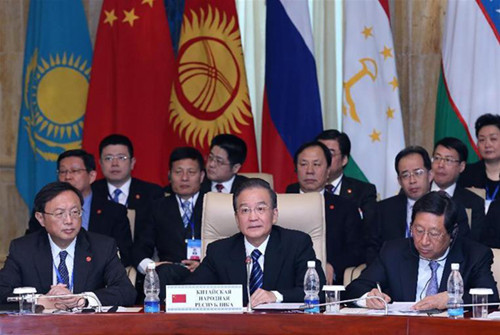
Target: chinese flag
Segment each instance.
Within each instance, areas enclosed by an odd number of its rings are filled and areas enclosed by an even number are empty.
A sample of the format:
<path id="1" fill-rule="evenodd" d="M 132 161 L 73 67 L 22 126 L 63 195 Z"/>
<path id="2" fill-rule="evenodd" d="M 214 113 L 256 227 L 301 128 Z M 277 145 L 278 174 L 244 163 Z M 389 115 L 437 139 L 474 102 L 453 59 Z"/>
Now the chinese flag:
<path id="1" fill-rule="evenodd" d="M 172 303 L 186 303 L 186 294 L 173 294 L 172 297 Z"/>
<path id="2" fill-rule="evenodd" d="M 235 2 L 224 0 L 190 0 L 185 2 L 185 6 L 177 60 L 177 72 L 172 91 L 168 122 L 169 134 L 169 152 L 177 146 L 195 146 L 206 156 L 212 138 L 219 134 L 230 133 L 242 138 L 247 144 L 248 152 L 246 161 L 241 171 L 246 172 L 258 172 L 258 166 L 253 118 L 251 110 Z"/>
<path id="3" fill-rule="evenodd" d="M 167 127 L 171 85 L 175 70 L 175 60 L 163 0 L 104 0 L 100 17 L 95 48 L 84 127 L 83 147 L 98 158 L 98 143 L 106 136 L 112 133 L 120 133 L 129 137 L 134 145 L 135 156 L 137 160 L 133 174 L 137 177 L 161 184 L 166 184 L 168 160 L 166 145 L 168 138 Z"/>

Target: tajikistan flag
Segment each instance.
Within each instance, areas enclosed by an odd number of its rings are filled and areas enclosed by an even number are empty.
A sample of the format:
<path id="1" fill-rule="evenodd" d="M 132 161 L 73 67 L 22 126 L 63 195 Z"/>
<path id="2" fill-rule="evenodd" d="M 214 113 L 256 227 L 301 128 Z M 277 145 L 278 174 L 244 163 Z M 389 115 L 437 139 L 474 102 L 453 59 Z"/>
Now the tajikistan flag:
<path id="1" fill-rule="evenodd" d="M 474 125 L 478 116 L 487 113 L 500 114 L 500 0 L 462 0 L 460 1 L 448 1 L 442 51 L 442 66 L 437 99 L 435 129 L 435 141 L 447 136 L 453 136 L 461 139 L 469 148 L 469 161 L 474 163 L 478 158 Z"/>
<path id="2" fill-rule="evenodd" d="M 404 148 L 404 137 L 400 104 L 399 99 L 399 87 L 395 63 L 395 54 L 390 23 L 388 4 L 387 0 L 369 0 L 365 1 L 344 1 L 345 32 L 344 47 L 343 125 L 343 131 L 347 133 L 352 143 L 351 157 L 346 170 L 347 175 L 375 184 L 381 199 L 397 194 L 399 188 L 394 167 L 394 159 L 397 153 Z"/>

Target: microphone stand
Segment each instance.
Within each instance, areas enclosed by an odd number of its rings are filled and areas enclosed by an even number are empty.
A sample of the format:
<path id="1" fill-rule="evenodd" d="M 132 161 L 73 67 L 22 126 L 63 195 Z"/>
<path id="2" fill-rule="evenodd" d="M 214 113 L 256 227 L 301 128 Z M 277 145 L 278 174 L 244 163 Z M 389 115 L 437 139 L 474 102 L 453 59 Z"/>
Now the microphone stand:
<path id="1" fill-rule="evenodd" d="M 247 256 L 245 260 L 247 273 L 247 284 L 246 282 L 247 288 L 248 303 L 247 306 L 247 313 L 252 313 L 253 311 L 251 302 L 250 285 L 250 279 L 252 267 L 252 261 L 251 257 Z"/>
<path id="2" fill-rule="evenodd" d="M 319 307 L 339 304 L 342 304 L 366 300 L 374 299 L 382 301 L 384 304 L 384 315 L 388 315 L 388 305 L 386 301 L 381 297 L 377 296 L 365 296 L 367 297 L 362 297 L 353 299 L 343 300 L 335 302 L 324 303 L 320 304 L 305 304 L 300 306 L 299 309 L 303 310 L 308 309 L 315 307 Z"/>

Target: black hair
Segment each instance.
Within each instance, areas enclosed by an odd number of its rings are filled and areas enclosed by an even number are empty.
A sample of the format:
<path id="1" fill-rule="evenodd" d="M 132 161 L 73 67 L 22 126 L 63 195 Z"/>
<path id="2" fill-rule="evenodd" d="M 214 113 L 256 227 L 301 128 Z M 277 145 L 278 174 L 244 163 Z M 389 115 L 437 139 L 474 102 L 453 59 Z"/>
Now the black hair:
<path id="1" fill-rule="evenodd" d="M 62 153 L 58 156 L 57 163 L 57 168 L 59 171 L 60 163 L 64 158 L 73 157 L 77 157 L 81 158 L 84 164 L 85 168 L 87 172 L 95 171 L 96 169 L 96 165 L 95 160 L 93 155 L 81 149 L 75 149 L 71 150 L 68 150 Z"/>
<path id="2" fill-rule="evenodd" d="M 350 154 L 351 147 L 351 143 L 349 138 L 347 134 L 343 132 L 341 132 L 335 129 L 328 129 L 330 130 L 325 130 L 320 133 L 316 138 L 315 140 L 317 141 L 322 140 L 335 140 L 338 142 L 340 151 L 341 151 L 342 156 L 347 157 L 349 158 Z"/>
<path id="3" fill-rule="evenodd" d="M 60 194 L 66 191 L 71 191 L 75 193 L 78 197 L 80 201 L 80 205 L 83 206 L 83 197 L 80 191 L 70 184 L 66 182 L 53 182 L 46 185 L 36 194 L 34 201 L 34 205 L 33 212 L 39 212 L 44 213 L 47 202 L 51 201 Z"/>
<path id="4" fill-rule="evenodd" d="M 484 114 L 479 117 L 478 118 L 475 123 L 475 127 L 476 137 L 478 136 L 480 129 L 486 126 L 492 125 L 498 127 L 496 128 L 500 129 L 500 115 L 496 114 L 492 114 L 488 113 L 489 114 Z"/>
<path id="5" fill-rule="evenodd" d="M 199 165 L 200 171 L 204 171 L 204 160 L 202 154 L 196 149 L 192 147 L 177 147 L 171 152 L 169 160 L 169 170 L 171 170 L 174 162 L 184 159 L 191 159 L 197 161 Z"/>
<path id="6" fill-rule="evenodd" d="M 242 183 L 235 191 L 233 197 L 233 208 L 236 213 L 237 209 L 237 200 L 239 196 L 244 190 L 254 188 L 259 188 L 266 189 L 270 196 L 272 209 L 277 209 L 277 195 L 273 189 L 271 188 L 270 184 L 262 179 L 258 178 L 249 178 Z"/>
<path id="7" fill-rule="evenodd" d="M 130 158 L 134 157 L 134 151 L 133 146 L 131 141 L 127 136 L 120 134 L 111 134 L 106 137 L 102 140 L 101 141 L 99 145 L 99 155 L 101 156 L 104 148 L 109 145 L 125 145 L 128 149 L 130 157 Z"/>
<path id="8" fill-rule="evenodd" d="M 468 157 L 468 150 L 466 146 L 462 141 L 457 138 L 453 137 L 445 137 L 437 142 L 434 147 L 434 153 L 436 149 L 439 145 L 440 145 L 448 149 L 452 149 L 456 151 L 458 154 L 460 162 L 467 161 Z"/>
<path id="9" fill-rule="evenodd" d="M 395 159 L 395 169 L 398 176 L 399 174 L 398 165 L 400 160 L 405 157 L 412 154 L 418 154 L 422 157 L 424 165 L 424 166 L 428 171 L 431 170 L 431 161 L 428 153 L 423 147 L 419 146 L 409 146 L 404 149 L 400 151 L 397 155 Z"/>
<path id="10" fill-rule="evenodd" d="M 298 161 L 298 156 L 305 150 L 312 147 L 319 147 L 323 152 L 327 163 L 327 167 L 331 166 L 332 157 L 330 151 L 327 146 L 320 142 L 316 141 L 311 141 L 313 142 L 308 142 L 303 144 L 299 147 L 295 153 L 294 158 L 294 166 L 297 167 Z"/>
<path id="11" fill-rule="evenodd" d="M 234 135 L 230 134 L 219 134 L 213 138 L 211 142 L 210 148 L 211 150 L 214 146 L 218 146 L 226 151 L 228 156 L 228 159 L 231 165 L 239 164 L 243 165 L 245 161 L 247 153 L 247 147 L 245 142 L 240 138 Z"/>
<path id="12" fill-rule="evenodd" d="M 421 212 L 430 213 L 439 216 L 444 215 L 444 225 L 448 234 L 453 237 L 456 233 L 454 231 L 457 227 L 458 211 L 456 205 L 449 195 L 444 191 L 433 191 L 426 194 L 416 201 L 413 207 L 411 220 L 413 225 L 416 214 Z"/>

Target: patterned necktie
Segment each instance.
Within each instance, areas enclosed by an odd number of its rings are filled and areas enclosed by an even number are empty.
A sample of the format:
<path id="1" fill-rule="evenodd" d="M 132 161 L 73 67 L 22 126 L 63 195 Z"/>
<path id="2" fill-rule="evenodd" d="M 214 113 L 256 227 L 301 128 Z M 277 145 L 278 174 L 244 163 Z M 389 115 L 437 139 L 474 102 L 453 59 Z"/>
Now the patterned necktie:
<path id="1" fill-rule="evenodd" d="M 225 187 L 221 184 L 217 184 L 215 185 L 217 192 L 222 193 L 222 191 L 224 188 Z"/>
<path id="2" fill-rule="evenodd" d="M 326 191 L 331 194 L 333 194 L 334 186 L 331 184 L 327 184 L 325 187 Z"/>
<path id="3" fill-rule="evenodd" d="M 429 267 L 430 267 L 432 272 L 429 284 L 426 291 L 426 296 L 436 295 L 438 292 L 437 270 L 439 266 L 439 263 L 435 261 L 430 261 L 429 263 Z"/>
<path id="4" fill-rule="evenodd" d="M 115 191 L 113 193 L 113 201 L 117 203 L 119 203 L 119 197 L 122 192 L 120 189 L 115 189 Z"/>
<path id="5" fill-rule="evenodd" d="M 250 285 L 249 283 L 250 290 L 250 294 L 253 294 L 258 288 L 262 287 L 263 281 L 263 272 L 258 260 L 262 254 L 261 253 L 258 249 L 254 249 L 252 253 L 251 254 L 253 266 L 252 264 L 252 270 L 250 278 Z"/>
<path id="6" fill-rule="evenodd" d="M 192 214 L 192 209 L 190 200 L 186 200 L 186 201 L 181 202 L 184 213 L 182 217 L 184 228 L 187 228 L 190 222 Z"/>
<path id="7" fill-rule="evenodd" d="M 59 253 L 60 261 L 58 268 L 60 278 L 57 278 L 57 282 L 60 283 L 65 284 L 69 289 L 69 275 L 65 260 L 68 254 L 68 252 L 66 251 L 62 251 Z"/>

